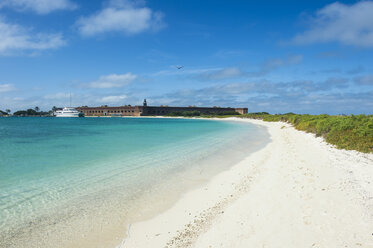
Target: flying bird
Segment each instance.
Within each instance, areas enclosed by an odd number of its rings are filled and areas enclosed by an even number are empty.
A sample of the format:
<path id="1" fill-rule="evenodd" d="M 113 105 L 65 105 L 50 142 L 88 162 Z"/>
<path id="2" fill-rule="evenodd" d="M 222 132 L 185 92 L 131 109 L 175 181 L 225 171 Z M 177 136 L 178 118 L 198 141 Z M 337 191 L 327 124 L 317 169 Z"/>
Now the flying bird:
<path id="1" fill-rule="evenodd" d="M 177 69 L 181 69 L 185 66 L 177 66 L 176 65 Z"/>

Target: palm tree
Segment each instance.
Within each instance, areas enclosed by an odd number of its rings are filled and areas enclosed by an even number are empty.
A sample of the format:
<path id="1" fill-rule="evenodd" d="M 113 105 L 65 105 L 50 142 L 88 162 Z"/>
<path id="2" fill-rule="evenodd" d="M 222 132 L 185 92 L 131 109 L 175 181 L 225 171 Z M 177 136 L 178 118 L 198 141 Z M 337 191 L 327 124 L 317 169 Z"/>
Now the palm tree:
<path id="1" fill-rule="evenodd" d="M 33 109 L 37 112 L 39 112 L 39 110 L 40 110 L 38 106 L 37 106 Z"/>
<path id="2" fill-rule="evenodd" d="M 6 109 L 6 111 L 8 114 L 8 116 L 11 112 L 11 110 L 10 109 Z"/>
<path id="3" fill-rule="evenodd" d="M 57 107 L 55 106 L 54 107 L 53 105 L 52 110 L 54 113 L 57 109 Z"/>

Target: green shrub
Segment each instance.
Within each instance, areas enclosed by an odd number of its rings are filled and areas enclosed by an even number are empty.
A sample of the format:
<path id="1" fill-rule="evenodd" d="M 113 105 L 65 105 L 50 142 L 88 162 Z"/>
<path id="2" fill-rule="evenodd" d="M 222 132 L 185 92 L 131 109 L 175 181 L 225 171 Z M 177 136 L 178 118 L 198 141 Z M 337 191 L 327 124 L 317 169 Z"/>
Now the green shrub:
<path id="1" fill-rule="evenodd" d="M 176 111 L 169 113 L 168 116 L 179 116 L 190 117 L 199 116 L 202 114 L 198 111 Z"/>
<path id="2" fill-rule="evenodd" d="M 298 130 L 313 133 L 317 136 L 323 136 L 328 143 L 335 145 L 339 148 L 350 150 L 355 150 L 363 152 L 373 152 L 373 115 L 330 116 L 325 114 L 321 115 L 301 115 L 292 113 L 271 115 L 259 113 L 250 113 L 243 116 L 247 118 L 261 119 L 265 121 L 281 121 L 290 123 Z"/>
<path id="3" fill-rule="evenodd" d="M 238 112 L 234 111 L 226 111 L 217 113 L 215 114 L 221 116 L 224 115 L 240 115 Z"/>

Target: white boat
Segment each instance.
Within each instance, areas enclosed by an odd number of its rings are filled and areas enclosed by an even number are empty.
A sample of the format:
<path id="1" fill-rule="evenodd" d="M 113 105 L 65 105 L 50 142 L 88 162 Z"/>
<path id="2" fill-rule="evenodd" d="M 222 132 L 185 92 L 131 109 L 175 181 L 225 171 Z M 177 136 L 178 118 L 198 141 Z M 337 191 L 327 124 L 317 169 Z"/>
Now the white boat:
<path id="1" fill-rule="evenodd" d="M 70 107 L 64 107 L 62 110 L 58 110 L 54 112 L 54 115 L 57 117 L 83 117 L 83 113 L 80 112 L 74 108 Z"/>

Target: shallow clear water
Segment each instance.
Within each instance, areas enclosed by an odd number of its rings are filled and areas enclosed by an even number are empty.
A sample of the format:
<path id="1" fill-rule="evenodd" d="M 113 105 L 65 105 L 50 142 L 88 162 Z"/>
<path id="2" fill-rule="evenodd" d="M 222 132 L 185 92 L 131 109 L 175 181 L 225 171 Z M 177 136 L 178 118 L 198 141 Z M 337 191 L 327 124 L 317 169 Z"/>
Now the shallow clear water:
<path id="1" fill-rule="evenodd" d="M 15 240 L 26 239 L 25 233 L 31 236 L 33 231 L 38 230 L 35 240 L 38 242 L 40 233 L 46 230 L 59 230 L 59 225 L 73 229 L 76 224 L 82 232 L 95 232 L 94 225 L 99 223 L 101 230 L 106 227 L 128 223 L 129 216 L 145 214 L 141 209 L 162 207 L 161 202 L 167 202 L 167 198 L 180 193 L 188 185 L 194 185 L 209 175 L 219 171 L 245 156 L 250 147 L 254 149 L 265 141 L 265 132 L 259 128 L 245 123 L 222 121 L 190 119 L 132 118 L 0 118 L 0 237 L 5 242 L 1 246 L 20 245 Z M 47 239 L 44 243 L 36 243 L 35 247 L 49 246 Z M 116 220 L 102 224 L 108 219 Z M 70 235 L 67 231 L 63 240 Z"/>

